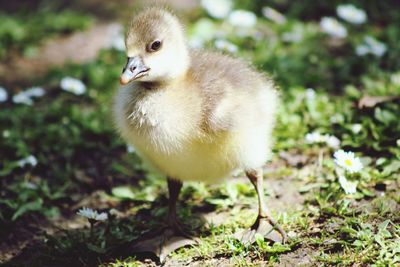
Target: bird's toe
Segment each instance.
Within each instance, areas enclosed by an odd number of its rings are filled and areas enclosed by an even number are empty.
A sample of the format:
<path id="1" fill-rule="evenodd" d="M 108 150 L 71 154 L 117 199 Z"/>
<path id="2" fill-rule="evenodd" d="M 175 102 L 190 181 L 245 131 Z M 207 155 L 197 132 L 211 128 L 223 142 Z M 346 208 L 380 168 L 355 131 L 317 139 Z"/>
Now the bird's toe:
<path id="1" fill-rule="evenodd" d="M 276 226 L 271 225 L 267 219 L 262 218 L 254 224 L 251 228 L 246 230 L 242 230 L 236 233 L 235 233 L 233 237 L 239 240 L 245 245 L 249 245 L 255 243 L 258 236 L 262 236 L 267 240 L 274 242 L 282 243 L 282 244 L 286 242 L 286 234 L 279 226 L 279 229 L 276 229 Z"/>

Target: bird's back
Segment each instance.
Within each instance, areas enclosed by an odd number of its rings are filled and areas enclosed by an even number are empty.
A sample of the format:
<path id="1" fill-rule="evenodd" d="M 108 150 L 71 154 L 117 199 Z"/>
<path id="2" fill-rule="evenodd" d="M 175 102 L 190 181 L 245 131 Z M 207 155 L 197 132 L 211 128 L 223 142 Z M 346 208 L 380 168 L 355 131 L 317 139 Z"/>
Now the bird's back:
<path id="1" fill-rule="evenodd" d="M 213 132 L 215 132 L 233 129 L 241 124 L 246 124 L 256 116 L 262 124 L 262 117 L 273 117 L 278 100 L 276 90 L 272 81 L 265 75 L 257 71 L 246 62 L 240 59 L 235 58 L 216 52 L 208 52 L 196 50 L 191 50 L 191 67 L 188 75 L 190 80 L 194 81 L 194 85 L 203 99 L 202 104 L 204 122 L 204 126 Z"/>

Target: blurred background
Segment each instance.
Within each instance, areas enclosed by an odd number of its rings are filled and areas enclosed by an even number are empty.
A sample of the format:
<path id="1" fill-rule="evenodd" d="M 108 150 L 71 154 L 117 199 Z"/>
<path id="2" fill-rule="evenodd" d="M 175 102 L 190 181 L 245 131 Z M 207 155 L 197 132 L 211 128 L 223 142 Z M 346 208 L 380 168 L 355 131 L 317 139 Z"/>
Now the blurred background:
<path id="1" fill-rule="evenodd" d="M 400 120 L 400 2 L 396 0 L 305 1 L 273 0 L 208 0 L 196 1 L 172 0 L 166 2 L 185 23 L 189 46 L 196 48 L 206 48 L 246 59 L 259 69 L 268 73 L 277 83 L 283 99 L 276 131 L 275 157 L 272 161 L 273 176 L 281 183 L 287 181 L 299 183 L 286 184 L 305 190 L 293 189 L 301 198 L 282 201 L 288 205 L 311 203 L 318 210 L 300 212 L 300 217 L 310 217 L 315 222 L 328 206 L 333 217 L 347 216 L 343 209 L 354 215 L 358 203 L 391 203 L 381 215 L 399 226 Z M 124 27 L 137 9 L 157 2 L 126 0 L 107 1 L 103 0 L 52 0 L 10 1 L 0 0 L 0 240 L 0 262 L 12 259 L 44 231 L 56 232 L 55 228 L 80 229 L 86 224 L 74 220 L 76 210 L 83 206 L 105 209 L 117 208 L 127 216 L 154 201 L 159 204 L 157 216 L 163 215 L 162 203 L 166 200 L 155 198 L 160 192 L 165 194 L 164 183 L 146 170 L 132 148 L 128 146 L 114 133 L 110 113 L 110 106 L 126 56 L 124 52 Z M 364 168 L 360 174 L 348 177 L 349 181 L 357 181 L 357 192 L 349 195 L 346 184 L 338 181 L 332 154 L 339 148 L 355 152 L 362 160 Z M 185 196 L 193 203 L 208 202 L 219 212 L 235 205 L 231 191 L 242 192 L 243 188 L 209 188 L 193 185 Z M 108 245 L 97 240 L 95 246 L 85 248 L 78 254 L 70 253 L 71 262 L 77 258 L 88 264 L 107 251 Z M 373 254 L 355 258 L 358 246 L 349 251 L 349 263 L 363 261 L 367 262 L 399 258 L 399 251 L 389 250 L 390 256 Z M 46 252 L 59 253 L 58 246 L 68 253 L 84 241 L 76 237 L 50 244 Z M 349 223 L 349 244 L 361 239 L 361 246 L 374 248 L 378 244 L 355 237 L 362 227 Z M 115 244 L 137 230 L 119 228 Z M 398 228 L 389 228 L 388 247 L 399 232 Z M 373 225 L 371 234 L 378 231 L 372 222 L 382 220 L 366 216 L 365 221 Z M 301 222 L 282 222 L 292 229 L 300 229 Z M 21 262 L 33 257 L 22 254 Z M 95 253 L 88 258 L 81 254 Z M 186 211 L 191 213 L 190 204 Z"/>

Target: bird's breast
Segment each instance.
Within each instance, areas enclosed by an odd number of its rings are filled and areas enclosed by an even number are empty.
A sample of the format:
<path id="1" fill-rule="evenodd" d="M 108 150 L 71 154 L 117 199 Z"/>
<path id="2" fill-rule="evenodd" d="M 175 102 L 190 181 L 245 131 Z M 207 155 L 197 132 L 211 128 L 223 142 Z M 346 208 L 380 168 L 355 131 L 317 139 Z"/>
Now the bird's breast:
<path id="1" fill-rule="evenodd" d="M 180 95 L 168 90 L 156 90 L 152 91 L 140 90 L 128 87 L 120 88 L 114 106 L 114 116 L 116 117 L 117 125 L 122 135 L 128 142 L 137 144 L 147 149 L 169 154 L 180 149 L 185 142 L 197 134 L 198 126 L 198 121 L 195 110 L 196 106 L 192 103 L 188 103 L 187 99 L 181 99 Z"/>
<path id="2" fill-rule="evenodd" d="M 222 178 L 229 174 L 235 164 L 231 162 L 233 158 L 226 155 L 232 155 L 232 143 L 226 134 L 220 134 L 216 137 L 205 136 L 200 127 L 201 119 L 201 113 L 194 100 L 189 106 L 188 99 L 179 99 L 180 95 L 169 95 L 164 92 L 154 92 L 148 95 L 135 94 L 132 90 L 122 89 L 117 95 L 114 107 L 114 114 L 116 118 L 117 126 L 123 138 L 129 143 L 133 145 L 140 156 L 162 173 L 180 180 L 195 180 L 202 181 Z"/>

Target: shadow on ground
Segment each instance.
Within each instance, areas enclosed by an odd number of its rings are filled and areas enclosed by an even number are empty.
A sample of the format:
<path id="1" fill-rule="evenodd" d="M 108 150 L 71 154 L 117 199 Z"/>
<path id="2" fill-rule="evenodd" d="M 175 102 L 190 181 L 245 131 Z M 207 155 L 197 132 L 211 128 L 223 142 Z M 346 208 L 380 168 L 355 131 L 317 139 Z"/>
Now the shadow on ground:
<path id="1" fill-rule="evenodd" d="M 141 239 L 143 235 L 148 235 L 153 232 L 157 232 L 164 226 L 163 222 L 165 207 L 159 205 L 163 202 L 165 203 L 166 198 L 161 198 L 152 203 L 144 203 L 150 207 L 141 209 L 133 216 L 128 216 L 120 214 L 125 217 L 110 216 L 111 219 L 105 223 L 99 223 L 93 227 L 92 231 L 87 226 L 87 222 L 79 223 L 79 228 L 76 224 L 74 229 L 61 229 L 55 225 L 52 225 L 53 229 L 48 232 L 43 232 L 40 239 L 36 238 L 17 255 L 0 266 L 28 266 L 32 267 L 39 266 L 97 266 L 101 263 L 122 259 L 134 256 L 138 259 L 144 259 L 149 258 L 156 262 L 157 259 L 153 253 L 142 253 L 134 255 L 128 250 L 136 241 Z M 194 234 L 204 235 L 207 231 L 204 231 L 205 219 L 202 215 L 197 213 L 192 215 L 189 219 L 182 219 L 184 225 L 189 226 Z M 183 208 L 184 212 L 190 212 L 192 207 L 187 206 Z M 154 217 L 154 213 L 159 213 L 155 216 Z"/>

